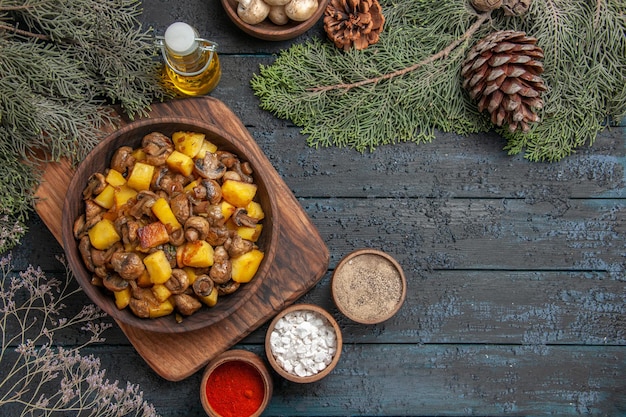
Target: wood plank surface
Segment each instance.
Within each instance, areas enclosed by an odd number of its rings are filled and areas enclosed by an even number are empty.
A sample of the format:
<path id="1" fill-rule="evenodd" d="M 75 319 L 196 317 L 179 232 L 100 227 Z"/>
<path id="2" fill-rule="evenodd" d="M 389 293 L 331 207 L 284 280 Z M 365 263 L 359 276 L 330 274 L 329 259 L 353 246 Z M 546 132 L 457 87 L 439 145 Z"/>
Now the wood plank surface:
<path id="1" fill-rule="evenodd" d="M 530 163 L 521 156 L 509 156 L 502 150 L 505 141 L 493 132 L 464 136 L 441 132 L 428 144 L 399 143 L 362 154 L 349 149 L 308 147 L 298 128 L 261 110 L 248 82 L 260 64 L 267 65 L 292 42 L 265 42 L 242 35 L 221 10 L 219 0 L 172 2 L 164 0 L 144 0 L 144 22 L 161 32 L 176 19 L 195 25 L 203 36 L 217 42 L 224 77 L 211 96 L 225 103 L 240 119 L 294 195 L 330 251 L 329 266 L 322 279 L 296 302 L 311 302 L 330 310 L 342 328 L 344 344 L 341 360 L 334 372 L 318 383 L 302 386 L 275 377 L 274 396 L 264 416 L 626 416 L 626 128 L 622 126 L 602 131 L 594 144 L 557 163 Z M 339 315 L 330 298 L 330 280 L 334 267 L 345 254 L 364 246 L 386 250 L 402 264 L 408 283 L 407 300 L 398 314 L 387 322 L 373 326 L 358 325 Z M 139 384 L 145 396 L 163 417 L 204 415 L 198 397 L 200 371 L 177 383 L 162 378 L 143 360 L 118 326 L 106 332 L 106 343 L 85 350 L 101 358 L 108 378 Z M 24 269 L 29 264 L 40 265 L 54 276 L 63 277 L 63 268 L 55 257 L 63 252 L 43 222 L 34 215 L 24 243 L 12 253 L 17 267 Z M 235 345 L 263 355 L 265 323 Z M 75 346 L 85 341 L 81 329 L 68 329 L 57 338 L 58 345 Z M 77 311 L 89 300 L 77 293 L 67 311 Z M 294 43 L 323 34 L 320 24 Z"/>

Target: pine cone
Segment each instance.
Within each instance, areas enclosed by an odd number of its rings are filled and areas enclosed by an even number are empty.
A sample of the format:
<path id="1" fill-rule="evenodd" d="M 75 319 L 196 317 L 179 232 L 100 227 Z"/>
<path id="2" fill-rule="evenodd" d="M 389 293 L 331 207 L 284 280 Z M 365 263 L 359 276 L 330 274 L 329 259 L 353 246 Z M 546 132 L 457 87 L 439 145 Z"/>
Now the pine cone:
<path id="1" fill-rule="evenodd" d="M 532 0 L 503 0 L 502 5 L 502 9 L 504 10 L 504 14 L 510 16 L 521 16 L 527 13 L 530 7 Z"/>
<path id="2" fill-rule="evenodd" d="M 382 32 L 385 19 L 382 13 L 382 10 L 378 0 L 331 0 L 328 5 L 325 11 L 324 24 L 324 28 L 329 38 L 337 47 L 347 52 L 352 46 L 358 50 L 366 49 L 369 45 L 378 42 L 380 32 Z"/>
<path id="3" fill-rule="evenodd" d="M 478 107 L 481 112 L 486 109 L 491 115 L 491 121 L 498 126 L 507 125 L 511 132 L 521 129 L 524 133 L 528 131 L 530 122 L 538 122 L 539 118 L 534 109 L 543 108 L 543 101 L 539 94 L 547 89 L 540 75 L 543 71 L 543 50 L 536 45 L 536 39 L 528 36 L 523 32 L 509 30 L 492 33 L 477 43 L 470 51 L 462 67 L 463 87 L 467 89 L 471 98 L 478 101 Z"/>
<path id="4" fill-rule="evenodd" d="M 503 0 L 470 0 L 471 5 L 478 11 L 485 12 L 495 10 L 501 7 L 503 3 Z"/>

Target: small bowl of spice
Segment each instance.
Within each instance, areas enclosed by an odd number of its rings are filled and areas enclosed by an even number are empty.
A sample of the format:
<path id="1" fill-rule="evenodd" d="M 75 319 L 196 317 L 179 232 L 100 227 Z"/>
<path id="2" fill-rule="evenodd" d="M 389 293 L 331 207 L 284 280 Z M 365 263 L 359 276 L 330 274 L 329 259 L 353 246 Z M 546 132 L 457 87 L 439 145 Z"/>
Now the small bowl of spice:
<path id="1" fill-rule="evenodd" d="M 270 372 L 261 358 L 252 352 L 241 349 L 236 349 L 225 352 L 214 359 L 208 364 L 203 374 L 200 391 L 201 404 L 209 417 L 259 417 L 267 406 L 271 398 L 273 390 L 273 384 Z"/>
<path id="2" fill-rule="evenodd" d="M 277 315 L 270 324 L 266 334 L 265 343 L 266 355 L 269 363 L 278 374 L 287 380 L 298 383 L 309 383 L 317 381 L 328 375 L 338 363 L 342 347 L 342 337 L 340 328 L 330 313 L 320 307 L 310 304 L 297 304 L 287 308 Z"/>
<path id="3" fill-rule="evenodd" d="M 360 249 L 349 254 L 339 263 L 333 274 L 331 285 L 332 297 L 339 311 L 351 320 L 363 324 L 377 324 L 389 319 L 401 308 L 406 296 L 406 280 L 402 268 L 394 258 L 382 251 L 371 249 Z"/>

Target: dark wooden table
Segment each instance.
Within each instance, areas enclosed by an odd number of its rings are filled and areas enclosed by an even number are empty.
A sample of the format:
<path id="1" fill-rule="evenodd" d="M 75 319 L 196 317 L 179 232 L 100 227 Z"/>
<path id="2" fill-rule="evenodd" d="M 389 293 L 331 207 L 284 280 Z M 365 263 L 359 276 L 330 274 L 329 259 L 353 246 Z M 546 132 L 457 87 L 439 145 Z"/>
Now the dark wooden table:
<path id="1" fill-rule="evenodd" d="M 585 415 L 608 416 L 626 415 L 626 133 L 624 126 L 602 132 L 595 144 L 556 164 L 531 163 L 518 156 L 506 156 L 503 139 L 492 133 L 465 137 L 440 132 L 430 145 L 402 144 L 382 147 L 373 153 L 361 154 L 349 149 L 311 149 L 296 127 L 261 110 L 248 82 L 260 64 L 272 64 L 276 53 L 294 43 L 323 34 L 320 25 L 293 41 L 272 43 L 253 39 L 239 31 L 227 18 L 218 0 L 144 0 L 143 22 L 162 33 L 169 24 L 180 19 L 196 27 L 203 36 L 218 43 L 224 77 L 212 95 L 229 106 L 247 127 L 314 223 L 330 250 L 330 269 L 317 286 L 299 300 L 319 305 L 331 311 L 343 329 L 344 345 L 340 364 L 325 380 L 309 385 L 297 385 L 276 377 L 274 395 L 265 415 L 306 416 L 381 415 L 489 415 L 544 416 Z M 365 247 L 385 250 L 403 265 L 409 285 L 405 305 L 395 317 L 381 325 L 358 325 L 339 315 L 330 298 L 329 281 L 334 267 L 348 252 Z M 106 332 L 106 342 L 85 350 L 100 357 L 109 379 L 138 384 L 162 416 L 204 416 L 198 397 L 200 372 L 178 383 L 161 379 L 138 355 L 118 327 Z M 39 218 L 33 217 L 24 244 L 12 253 L 17 267 L 40 266 L 50 274 L 63 276 L 63 268 L 56 258 L 63 251 Z M 263 355 L 264 325 L 236 346 Z M 78 328 L 57 340 L 58 344 L 75 345 L 83 340 Z M 90 300 L 79 297 L 73 310 Z"/>

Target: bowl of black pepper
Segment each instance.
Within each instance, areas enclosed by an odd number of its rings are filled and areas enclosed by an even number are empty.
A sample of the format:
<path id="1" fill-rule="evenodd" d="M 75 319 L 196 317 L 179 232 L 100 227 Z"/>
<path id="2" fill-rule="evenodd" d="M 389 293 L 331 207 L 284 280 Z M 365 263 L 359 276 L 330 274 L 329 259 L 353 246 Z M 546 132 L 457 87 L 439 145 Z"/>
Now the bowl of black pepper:
<path id="1" fill-rule="evenodd" d="M 406 297 L 406 279 L 401 266 L 395 259 L 385 252 L 373 249 L 360 249 L 349 254 L 343 258 L 334 271 L 331 284 L 332 297 L 339 311 L 349 319 L 362 324 L 375 324 L 383 322 L 389 319 L 399 311 Z"/>

